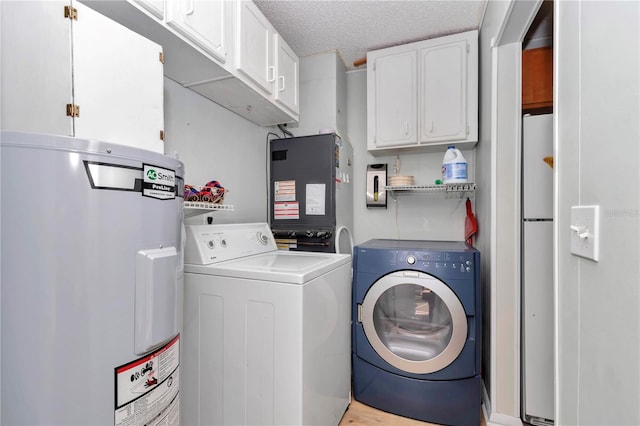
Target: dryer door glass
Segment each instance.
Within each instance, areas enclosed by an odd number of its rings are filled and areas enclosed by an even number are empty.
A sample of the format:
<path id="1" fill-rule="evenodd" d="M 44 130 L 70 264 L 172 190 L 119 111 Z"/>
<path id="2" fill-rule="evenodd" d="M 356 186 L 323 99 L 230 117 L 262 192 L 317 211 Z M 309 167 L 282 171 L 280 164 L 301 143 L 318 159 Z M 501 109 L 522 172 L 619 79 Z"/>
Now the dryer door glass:
<path id="1" fill-rule="evenodd" d="M 467 336 L 467 322 L 465 312 L 458 298 L 448 286 L 441 281 L 429 275 L 412 271 L 393 273 L 382 278 L 371 287 L 362 303 L 362 322 L 365 334 L 376 352 L 394 367 L 410 372 L 421 374 L 430 373 L 441 370 L 454 361 L 462 350 Z"/>
<path id="2" fill-rule="evenodd" d="M 422 361 L 431 359 L 439 355 L 448 345 L 451 339 L 453 328 L 451 313 L 444 302 L 434 291 L 416 284 L 400 284 L 387 289 L 378 299 L 374 307 L 373 318 L 375 329 L 378 336 L 388 349 L 401 358 L 414 361 Z"/>

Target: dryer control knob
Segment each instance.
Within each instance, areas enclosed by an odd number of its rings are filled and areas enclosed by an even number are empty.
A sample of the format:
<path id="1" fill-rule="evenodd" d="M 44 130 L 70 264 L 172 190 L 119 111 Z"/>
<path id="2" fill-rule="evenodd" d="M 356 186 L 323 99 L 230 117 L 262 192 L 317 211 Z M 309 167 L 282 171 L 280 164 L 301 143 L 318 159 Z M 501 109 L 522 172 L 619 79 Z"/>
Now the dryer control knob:
<path id="1" fill-rule="evenodd" d="M 411 265 L 415 264 L 416 260 L 417 259 L 413 256 L 411 255 L 407 257 L 407 263 Z"/>

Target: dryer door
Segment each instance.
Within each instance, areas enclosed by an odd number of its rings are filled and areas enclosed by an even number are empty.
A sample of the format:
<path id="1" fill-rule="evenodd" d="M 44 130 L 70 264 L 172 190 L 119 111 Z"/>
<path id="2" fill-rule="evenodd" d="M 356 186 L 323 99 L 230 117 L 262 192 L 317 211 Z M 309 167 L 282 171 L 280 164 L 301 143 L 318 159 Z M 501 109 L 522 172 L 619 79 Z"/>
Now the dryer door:
<path id="1" fill-rule="evenodd" d="M 463 306 L 457 296 L 445 283 L 430 275 L 415 271 L 406 270 L 397 272 L 384 276 L 373 284 L 365 296 L 361 306 L 360 318 L 366 336 L 374 350 L 388 363 L 401 370 L 417 374 L 433 373 L 446 367 L 456 359 L 464 347 L 467 336 L 467 321 Z"/>

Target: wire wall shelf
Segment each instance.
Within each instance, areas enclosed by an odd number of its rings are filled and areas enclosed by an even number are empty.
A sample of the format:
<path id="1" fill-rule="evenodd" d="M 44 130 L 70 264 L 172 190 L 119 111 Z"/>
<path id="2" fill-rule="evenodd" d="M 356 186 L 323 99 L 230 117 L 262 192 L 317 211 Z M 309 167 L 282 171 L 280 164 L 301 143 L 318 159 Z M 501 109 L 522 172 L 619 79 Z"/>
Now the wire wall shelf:
<path id="1" fill-rule="evenodd" d="M 198 215 L 216 211 L 234 211 L 234 206 L 232 205 L 216 203 L 204 202 L 184 201 L 184 207 L 185 217 L 190 217 Z"/>
<path id="2" fill-rule="evenodd" d="M 394 193 L 413 193 L 417 192 L 428 193 L 453 193 L 472 192 L 476 190 L 476 183 L 455 183 L 453 184 L 427 185 L 412 185 L 390 186 L 385 186 L 385 190 Z"/>

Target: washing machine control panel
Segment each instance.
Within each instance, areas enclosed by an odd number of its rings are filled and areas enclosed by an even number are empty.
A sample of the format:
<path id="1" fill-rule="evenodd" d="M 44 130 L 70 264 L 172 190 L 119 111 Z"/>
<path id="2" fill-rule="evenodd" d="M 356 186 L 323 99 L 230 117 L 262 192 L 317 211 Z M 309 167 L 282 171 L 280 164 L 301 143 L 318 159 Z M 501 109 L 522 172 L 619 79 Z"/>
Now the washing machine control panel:
<path id="1" fill-rule="evenodd" d="M 225 224 L 203 225 L 190 225 L 186 227 L 185 263 L 192 264 L 204 265 L 277 250 L 276 244 L 268 225 L 264 222 L 254 224 Z"/>

